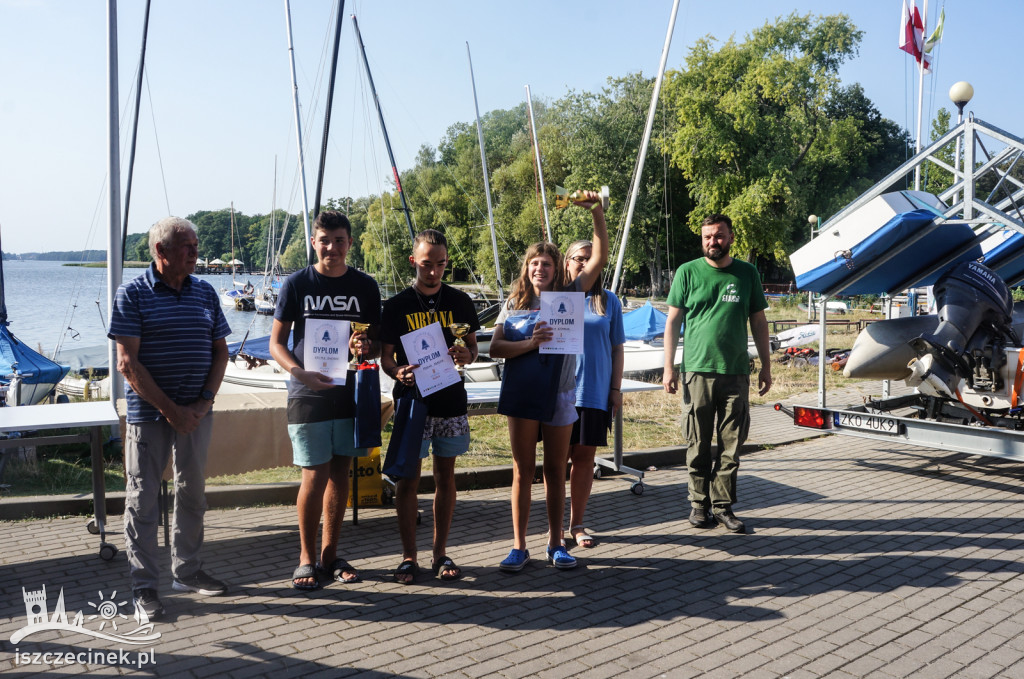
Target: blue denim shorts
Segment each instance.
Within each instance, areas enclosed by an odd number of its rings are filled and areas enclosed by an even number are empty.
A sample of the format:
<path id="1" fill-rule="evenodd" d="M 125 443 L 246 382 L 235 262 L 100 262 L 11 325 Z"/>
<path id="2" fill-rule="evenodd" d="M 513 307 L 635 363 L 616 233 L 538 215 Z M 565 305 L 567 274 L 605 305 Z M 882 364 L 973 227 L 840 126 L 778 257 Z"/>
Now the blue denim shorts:
<path id="1" fill-rule="evenodd" d="M 354 418 L 347 418 L 318 422 L 288 425 L 288 431 L 293 450 L 293 464 L 302 467 L 310 467 L 329 462 L 333 456 L 364 457 L 369 455 L 368 448 L 354 448 Z"/>

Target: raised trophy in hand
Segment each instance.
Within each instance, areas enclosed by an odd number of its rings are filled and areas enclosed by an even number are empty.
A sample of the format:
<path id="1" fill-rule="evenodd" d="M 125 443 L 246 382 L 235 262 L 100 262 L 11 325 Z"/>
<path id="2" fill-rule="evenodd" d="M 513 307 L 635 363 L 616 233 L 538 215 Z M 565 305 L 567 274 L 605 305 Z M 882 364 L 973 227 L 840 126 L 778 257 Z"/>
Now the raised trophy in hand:
<path id="1" fill-rule="evenodd" d="M 579 191 L 574 191 L 570 192 L 565 188 L 555 185 L 555 208 L 562 209 L 568 207 L 576 201 L 583 199 L 583 194 Z M 603 210 L 607 211 L 610 201 L 610 191 L 608 186 L 602 186 L 600 192 L 601 202 Z"/>

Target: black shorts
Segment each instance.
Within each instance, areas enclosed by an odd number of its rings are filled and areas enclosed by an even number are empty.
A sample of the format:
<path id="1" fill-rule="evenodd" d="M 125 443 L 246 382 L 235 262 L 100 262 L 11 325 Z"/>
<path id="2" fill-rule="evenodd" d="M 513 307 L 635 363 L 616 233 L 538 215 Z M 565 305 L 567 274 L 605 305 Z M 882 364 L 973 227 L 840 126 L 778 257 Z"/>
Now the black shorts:
<path id="1" fill-rule="evenodd" d="M 570 441 L 571 445 L 579 445 L 601 447 L 607 446 L 607 432 L 611 429 L 611 411 L 592 408 L 577 407 L 578 418 L 573 427 Z"/>
<path id="2" fill-rule="evenodd" d="M 332 394 L 324 397 L 312 398 L 301 397 L 287 399 L 287 424 L 304 424 L 351 418 L 355 416 L 355 406 L 350 394 Z"/>

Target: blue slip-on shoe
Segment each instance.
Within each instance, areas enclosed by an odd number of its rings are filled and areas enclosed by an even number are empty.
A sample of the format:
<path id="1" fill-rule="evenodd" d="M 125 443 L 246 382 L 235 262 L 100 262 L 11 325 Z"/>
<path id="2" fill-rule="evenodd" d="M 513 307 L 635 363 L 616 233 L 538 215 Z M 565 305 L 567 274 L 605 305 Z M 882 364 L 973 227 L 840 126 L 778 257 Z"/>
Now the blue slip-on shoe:
<path id="1" fill-rule="evenodd" d="M 530 559 L 529 551 L 512 548 L 508 556 L 499 564 L 499 569 L 505 572 L 519 572 L 526 566 Z"/>
<path id="2" fill-rule="evenodd" d="M 548 562 L 555 566 L 556 568 L 565 570 L 575 568 L 578 564 L 576 559 L 570 555 L 564 545 L 560 545 L 555 548 L 547 548 L 547 556 Z"/>

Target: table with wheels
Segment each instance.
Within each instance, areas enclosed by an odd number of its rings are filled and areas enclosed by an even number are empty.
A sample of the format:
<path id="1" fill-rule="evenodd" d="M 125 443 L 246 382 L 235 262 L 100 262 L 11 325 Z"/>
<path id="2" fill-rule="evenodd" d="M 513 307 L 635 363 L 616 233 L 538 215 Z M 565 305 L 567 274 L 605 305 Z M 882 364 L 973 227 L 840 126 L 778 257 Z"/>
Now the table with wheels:
<path id="1" fill-rule="evenodd" d="M 105 560 L 111 560 L 117 553 L 117 548 L 105 540 L 106 509 L 102 428 L 106 426 L 117 427 L 119 420 L 114 405 L 109 401 L 46 404 L 0 408 L 0 432 L 30 432 L 25 436 L 0 440 L 0 454 L 6 454 L 7 449 L 25 446 L 45 446 L 72 443 L 90 443 L 91 452 L 94 516 L 87 525 L 89 532 L 100 536 L 99 555 Z M 34 434 L 41 430 L 63 430 L 88 427 L 88 433 L 40 436 Z"/>

